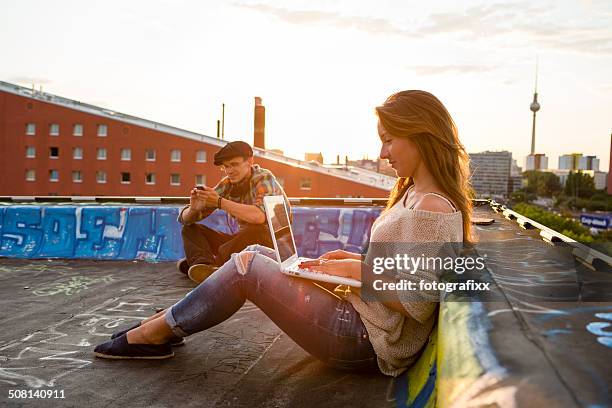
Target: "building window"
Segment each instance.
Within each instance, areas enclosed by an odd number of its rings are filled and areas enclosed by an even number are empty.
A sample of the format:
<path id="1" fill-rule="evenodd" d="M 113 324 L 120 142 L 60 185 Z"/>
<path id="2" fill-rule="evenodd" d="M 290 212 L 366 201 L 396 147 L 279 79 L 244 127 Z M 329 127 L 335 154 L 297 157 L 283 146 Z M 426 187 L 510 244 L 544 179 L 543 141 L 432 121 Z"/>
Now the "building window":
<path id="1" fill-rule="evenodd" d="M 33 123 L 29 123 L 27 124 L 26 125 L 26 135 L 35 135 L 36 133 L 36 125 Z"/>
<path id="2" fill-rule="evenodd" d="M 124 161 L 130 161 L 131 159 L 131 149 L 127 148 L 123 148 L 122 150 L 121 148 L 121 160 Z"/>
<path id="3" fill-rule="evenodd" d="M 128 172 L 122 172 L 121 175 L 121 183 L 124 184 L 130 184 L 131 180 L 131 174 Z"/>
<path id="4" fill-rule="evenodd" d="M 302 177 L 304 178 L 300 178 L 300 182 L 299 187 L 301 190 L 311 190 L 311 178 L 309 177 Z"/>
<path id="5" fill-rule="evenodd" d="M 107 135 L 107 125 L 103 124 L 99 124 L 97 127 L 97 136 L 104 137 L 108 136 Z"/>
<path id="6" fill-rule="evenodd" d="M 49 170 L 49 181 L 52 182 L 58 182 L 59 180 L 59 174 L 58 170 Z"/>
<path id="7" fill-rule="evenodd" d="M 50 126 L 50 130 L 49 132 L 50 136 L 59 136 L 59 133 L 60 129 L 59 124 L 51 124 Z"/>
<path id="8" fill-rule="evenodd" d="M 75 170 L 77 171 L 72 171 L 72 179 L 74 183 L 82 183 L 82 172 L 79 170 Z"/>
<path id="9" fill-rule="evenodd" d="M 200 163 L 204 163 L 207 161 L 207 157 L 206 152 L 205 150 L 198 150 L 196 153 L 196 162 Z"/>
<path id="10" fill-rule="evenodd" d="M 75 147 L 74 149 L 73 147 L 73 159 L 77 160 L 81 160 L 83 157 L 83 149 L 79 147 Z"/>
<path id="11" fill-rule="evenodd" d="M 156 151 L 152 149 L 147 149 L 146 152 L 145 157 L 146 155 L 146 161 L 155 161 L 156 159 Z"/>
<path id="12" fill-rule="evenodd" d="M 170 183 L 171 185 L 176 186 L 180 185 L 180 175 L 178 174 L 171 174 L 170 179 Z"/>
<path id="13" fill-rule="evenodd" d="M 106 160 L 107 158 L 107 153 L 105 148 L 98 148 L 97 151 L 97 159 L 100 160 Z"/>
<path id="14" fill-rule="evenodd" d="M 83 136 L 83 125 L 81 124 L 74 124 L 73 129 L 73 136 L 77 136 L 78 137 Z"/>
<path id="15" fill-rule="evenodd" d="M 50 155 L 49 157 L 53 159 L 57 159 L 59 156 L 59 148 L 57 147 L 49 147 Z"/>
<path id="16" fill-rule="evenodd" d="M 26 158 L 35 158 L 36 154 L 36 150 L 35 147 L 31 146 L 27 146 L 26 149 Z"/>
<path id="17" fill-rule="evenodd" d="M 96 174 L 96 179 L 97 183 L 103 184 L 106 183 L 106 172 L 102 171 L 97 171 Z"/>
<path id="18" fill-rule="evenodd" d="M 181 160 L 181 151 L 179 150 L 171 150 L 171 161 L 174 162 L 180 162 Z"/>
<path id="19" fill-rule="evenodd" d="M 198 185 L 202 185 L 202 186 L 206 185 L 206 179 L 205 175 L 196 175 L 195 178 L 195 184 Z"/>
<path id="20" fill-rule="evenodd" d="M 36 177 L 35 170 L 31 169 L 27 169 L 29 170 L 26 170 L 26 174 L 25 177 L 26 181 L 35 181 L 36 179 Z"/>
<path id="21" fill-rule="evenodd" d="M 145 183 L 151 185 L 155 184 L 155 174 L 153 173 L 146 173 L 145 179 Z"/>

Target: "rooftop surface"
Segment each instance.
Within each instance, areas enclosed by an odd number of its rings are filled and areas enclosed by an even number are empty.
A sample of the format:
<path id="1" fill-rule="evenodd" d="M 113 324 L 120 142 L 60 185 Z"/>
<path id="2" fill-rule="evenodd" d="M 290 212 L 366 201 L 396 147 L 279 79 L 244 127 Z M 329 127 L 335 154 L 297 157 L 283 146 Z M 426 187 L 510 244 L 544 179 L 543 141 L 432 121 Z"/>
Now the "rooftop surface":
<path id="1" fill-rule="evenodd" d="M 74 406 L 189 406 L 222 407 L 226 406 L 273 407 L 393 407 L 396 386 L 390 378 L 375 374 L 343 372 L 329 368 L 306 353 L 274 325 L 262 312 L 249 302 L 229 320 L 208 331 L 189 337 L 185 346 L 175 349 L 175 358 L 160 362 L 108 361 L 93 358 L 93 346 L 106 340 L 114 332 L 175 303 L 193 287 L 192 283 L 177 272 L 171 262 L 4 259 L 0 263 L 0 406 L 39 406 L 45 401 L 7 399 L 9 389 L 63 389 L 66 398 L 51 405 Z M 479 254 L 487 254 L 490 277 L 501 296 L 493 301 L 445 302 L 442 308 L 439 337 L 448 345 L 439 370 L 444 380 L 438 384 L 438 403 L 452 401 L 458 406 L 574 406 L 595 407 L 612 405 L 612 298 L 612 274 L 608 271 L 597 271 L 571 258 L 563 258 L 563 250 L 542 241 L 537 230 L 527 230 L 486 206 L 476 207 L 476 215 L 495 219 L 492 225 L 476 226 L 480 237 Z M 476 355 L 484 371 L 476 382 L 462 382 L 469 365 L 461 350 L 477 349 Z M 459 326 L 463 306 L 471 308 L 472 321 L 462 327 L 468 334 L 467 343 L 462 343 Z M 449 356 L 454 346 L 457 353 Z"/>
<path id="2" fill-rule="evenodd" d="M 193 288 L 192 282 L 176 272 L 173 263 L 163 263 L 95 261 L 34 261 L 4 259 L 0 270 L 1 304 L 3 312 L 0 337 L 0 402 L 17 407 L 21 402 L 7 400 L 9 389 L 33 389 L 37 386 L 65 391 L 67 406 L 168 406 L 218 407 L 223 406 L 346 406 L 361 400 L 365 406 L 385 406 L 385 393 L 389 380 L 381 376 L 340 372 L 327 367 L 310 356 L 286 336 L 255 305 L 248 303 L 229 320 L 208 331 L 188 337 L 185 347 L 175 348 L 175 358 L 163 361 L 133 362 L 100 360 L 93 357 L 92 350 L 95 345 L 105 341 L 117 328 L 130 325 L 154 313 L 156 308 L 169 307 Z"/>

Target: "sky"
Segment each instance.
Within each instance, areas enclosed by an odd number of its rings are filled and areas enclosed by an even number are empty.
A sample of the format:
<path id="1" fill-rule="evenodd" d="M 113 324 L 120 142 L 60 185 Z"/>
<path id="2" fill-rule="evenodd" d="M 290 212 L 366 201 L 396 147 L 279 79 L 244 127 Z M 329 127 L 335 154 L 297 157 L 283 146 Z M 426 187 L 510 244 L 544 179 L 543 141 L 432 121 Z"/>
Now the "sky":
<path id="1" fill-rule="evenodd" d="M 96 1 L 1 0 L 0 47 L 1 51 L 0 80 L 30 87 L 32 83 L 51 93 L 215 137 L 217 119 L 221 118 L 221 104 L 225 103 L 225 139 L 253 141 L 253 97 L 260 96 L 266 108 L 266 147 L 282 149 L 288 156 L 304 159 L 304 152 L 322 152 L 327 163 L 339 156 L 376 158 L 380 148 L 374 111 L 391 93 L 407 89 L 421 89 L 433 93 L 445 104 L 458 126 L 461 140 L 468 151 L 510 150 L 521 167 L 531 144 L 531 111 L 537 58 L 540 111 L 537 118 L 536 152 L 548 154 L 550 168 L 557 168 L 559 154 L 577 152 L 600 157 L 600 170 L 608 171 L 612 125 L 612 1 L 442 1 L 430 2 L 401 0 L 281 1 L 110 0 Z"/>

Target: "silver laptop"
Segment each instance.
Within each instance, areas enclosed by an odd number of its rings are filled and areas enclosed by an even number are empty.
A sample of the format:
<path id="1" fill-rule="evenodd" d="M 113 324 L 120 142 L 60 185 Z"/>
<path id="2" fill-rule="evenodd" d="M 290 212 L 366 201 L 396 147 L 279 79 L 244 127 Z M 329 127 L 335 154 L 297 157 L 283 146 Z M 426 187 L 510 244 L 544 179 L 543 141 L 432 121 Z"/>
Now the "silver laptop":
<path id="1" fill-rule="evenodd" d="M 317 281 L 321 281 L 355 287 L 361 287 L 361 282 L 354 279 L 341 277 L 322 273 L 315 272 L 298 268 L 301 262 L 312 260 L 308 258 L 300 258 L 298 257 L 284 196 L 264 196 L 264 205 L 266 212 L 266 216 L 271 235 L 272 240 L 281 272 L 288 275 Z"/>

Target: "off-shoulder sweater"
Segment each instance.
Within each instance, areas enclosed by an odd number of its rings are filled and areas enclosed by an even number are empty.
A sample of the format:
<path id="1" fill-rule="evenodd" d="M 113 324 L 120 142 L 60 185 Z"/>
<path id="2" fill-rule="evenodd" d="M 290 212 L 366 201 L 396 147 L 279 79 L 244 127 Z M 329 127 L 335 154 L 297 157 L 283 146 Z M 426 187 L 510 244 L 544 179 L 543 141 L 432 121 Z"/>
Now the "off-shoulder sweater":
<path id="1" fill-rule="evenodd" d="M 397 290 L 398 299 L 409 315 L 402 314 L 386 306 L 380 301 L 365 299 L 354 293 L 349 294 L 347 298 L 359 314 L 365 326 L 377 357 L 379 367 L 382 373 L 392 376 L 398 376 L 416 361 L 419 352 L 426 343 L 435 323 L 436 302 L 423 300 L 419 293 L 414 291 Z M 405 206 L 402 198 L 391 208 L 383 212 L 372 225 L 370 243 L 428 243 L 419 247 L 419 254 L 413 255 L 439 256 L 433 253 L 421 253 L 431 243 L 431 252 L 435 251 L 439 246 L 450 242 L 459 243 L 463 241 L 462 215 L 460 211 L 445 213 L 411 209 Z M 419 270 L 411 277 L 418 280 L 418 278 L 435 279 L 426 272 Z M 372 245 L 370 245 L 365 261 L 369 262 Z"/>

